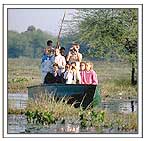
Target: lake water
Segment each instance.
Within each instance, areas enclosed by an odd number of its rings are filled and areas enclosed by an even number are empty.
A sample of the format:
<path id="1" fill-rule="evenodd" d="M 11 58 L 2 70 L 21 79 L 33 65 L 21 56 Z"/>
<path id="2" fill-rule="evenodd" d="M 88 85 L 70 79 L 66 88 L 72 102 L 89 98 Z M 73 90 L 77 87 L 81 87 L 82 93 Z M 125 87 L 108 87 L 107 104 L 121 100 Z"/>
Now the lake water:
<path id="1" fill-rule="evenodd" d="M 92 128 L 80 129 L 79 125 L 79 121 L 76 121 L 76 119 L 69 120 L 69 121 L 64 124 L 64 125 L 57 122 L 58 123 L 48 126 L 41 126 L 30 124 L 27 123 L 26 116 L 24 115 L 19 115 L 9 114 L 8 117 L 8 133 L 45 133 L 43 134 L 52 133 L 95 133 L 99 132 L 104 133 L 118 133 L 120 132 L 116 129 L 112 129 L 110 128 L 100 129 L 103 131 L 98 131 L 98 129 Z M 124 113 L 137 112 L 138 103 L 137 100 L 121 101 L 123 100 L 112 100 L 108 102 L 102 102 L 101 104 L 102 108 L 107 110 L 111 112 L 120 112 Z M 18 109 L 22 109 L 26 107 L 27 105 L 28 95 L 26 94 L 8 94 L 8 102 L 9 107 L 14 107 Z M 135 133 L 137 131 L 132 131 L 132 133 Z"/>

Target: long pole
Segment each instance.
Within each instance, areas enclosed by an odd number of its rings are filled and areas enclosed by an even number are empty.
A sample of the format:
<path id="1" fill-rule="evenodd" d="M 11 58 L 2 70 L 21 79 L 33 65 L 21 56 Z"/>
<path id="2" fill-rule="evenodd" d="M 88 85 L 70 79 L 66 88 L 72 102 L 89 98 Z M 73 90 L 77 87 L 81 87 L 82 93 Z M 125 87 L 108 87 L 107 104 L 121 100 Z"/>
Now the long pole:
<path id="1" fill-rule="evenodd" d="M 64 20 L 66 13 L 66 12 L 65 10 L 62 20 L 61 25 L 58 36 L 57 41 L 56 49 L 57 48 L 61 47 L 60 46 L 60 39 L 62 28 Z"/>

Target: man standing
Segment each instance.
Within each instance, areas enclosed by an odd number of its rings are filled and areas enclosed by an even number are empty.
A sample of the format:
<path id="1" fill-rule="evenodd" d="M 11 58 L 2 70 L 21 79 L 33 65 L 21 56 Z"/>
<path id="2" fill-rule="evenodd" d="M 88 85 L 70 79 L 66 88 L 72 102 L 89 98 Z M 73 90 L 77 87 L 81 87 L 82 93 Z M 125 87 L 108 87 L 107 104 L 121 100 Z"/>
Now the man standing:
<path id="1" fill-rule="evenodd" d="M 80 63 L 82 60 L 82 54 L 80 53 L 79 52 L 80 47 L 79 44 L 74 43 L 73 45 L 72 43 L 72 47 L 71 47 L 66 59 L 66 60 L 70 65 L 72 62 L 76 62 L 77 69 L 80 70 Z"/>

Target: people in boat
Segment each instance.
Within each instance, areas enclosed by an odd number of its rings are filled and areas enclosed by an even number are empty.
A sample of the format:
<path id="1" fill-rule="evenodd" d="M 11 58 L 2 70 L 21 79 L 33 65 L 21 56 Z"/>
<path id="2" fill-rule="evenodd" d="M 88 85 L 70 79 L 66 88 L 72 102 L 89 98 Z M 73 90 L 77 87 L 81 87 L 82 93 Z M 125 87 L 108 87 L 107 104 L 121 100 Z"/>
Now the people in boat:
<path id="1" fill-rule="evenodd" d="M 59 48 L 55 48 L 55 63 L 57 63 L 59 67 L 59 73 L 62 74 L 65 70 L 66 61 L 64 56 L 61 55 L 60 50 Z"/>
<path id="2" fill-rule="evenodd" d="M 52 72 L 53 70 L 53 64 L 55 61 L 55 57 L 53 53 L 52 41 L 50 40 L 47 41 L 47 46 L 44 50 L 44 55 L 42 56 L 41 65 L 41 72 L 42 82 L 44 82 L 44 79 L 48 72 Z"/>
<path id="3" fill-rule="evenodd" d="M 69 52 L 66 58 L 66 60 L 70 65 L 72 62 L 76 62 L 76 66 L 79 71 L 80 67 L 80 63 L 82 60 L 82 55 L 79 51 L 80 47 L 79 44 L 75 43 L 71 45 L 73 46 L 71 47 Z"/>
<path id="4" fill-rule="evenodd" d="M 53 69 L 52 73 L 50 72 L 49 71 L 45 77 L 44 82 L 44 84 L 57 83 L 63 83 L 63 81 L 62 77 L 59 72 L 59 67 L 57 63 L 54 63 L 53 65 Z"/>
<path id="5" fill-rule="evenodd" d="M 93 69 L 93 63 L 91 62 L 86 62 L 85 69 L 86 70 L 81 70 L 80 72 L 81 80 L 81 84 L 88 84 L 97 85 L 98 83 L 97 75 L 95 71 Z"/>

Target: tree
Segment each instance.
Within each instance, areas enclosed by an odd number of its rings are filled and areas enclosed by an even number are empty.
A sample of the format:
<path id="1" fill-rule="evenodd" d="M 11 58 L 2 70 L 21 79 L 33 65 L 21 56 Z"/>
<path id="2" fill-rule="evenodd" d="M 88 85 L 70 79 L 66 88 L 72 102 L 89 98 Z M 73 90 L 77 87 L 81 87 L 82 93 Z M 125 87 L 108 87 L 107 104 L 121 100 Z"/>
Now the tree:
<path id="1" fill-rule="evenodd" d="M 8 57 L 15 58 L 15 57 L 19 57 L 20 56 L 22 52 L 22 48 L 21 47 L 22 43 L 20 39 L 21 39 L 20 35 L 18 35 L 20 34 L 14 31 L 9 31 L 8 34 Z"/>
<path id="2" fill-rule="evenodd" d="M 132 84 L 135 84 L 135 67 L 137 63 L 137 30 L 138 24 L 137 9 L 77 9 L 77 14 L 74 18 L 74 20 L 77 19 L 77 21 L 74 28 L 76 33 L 78 36 L 81 42 L 88 44 L 91 48 L 89 52 L 93 57 L 111 58 L 114 57 L 129 61 L 132 65 L 132 71 L 131 80 Z"/>
<path id="3" fill-rule="evenodd" d="M 32 25 L 28 27 L 27 30 L 29 32 L 33 32 L 37 29 Z"/>

